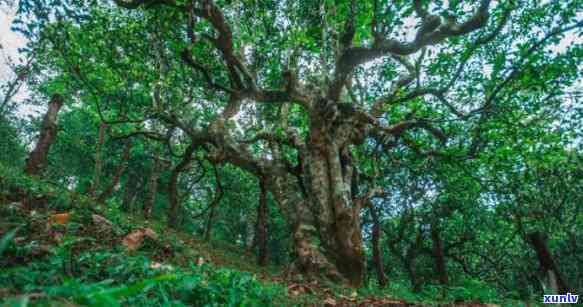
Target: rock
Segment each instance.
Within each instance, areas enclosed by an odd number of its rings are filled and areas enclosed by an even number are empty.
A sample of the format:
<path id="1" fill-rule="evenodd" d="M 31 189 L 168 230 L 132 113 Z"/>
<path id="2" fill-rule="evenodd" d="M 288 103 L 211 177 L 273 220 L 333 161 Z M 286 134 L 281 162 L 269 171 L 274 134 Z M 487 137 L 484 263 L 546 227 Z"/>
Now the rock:
<path id="1" fill-rule="evenodd" d="M 151 238 L 153 240 L 158 240 L 158 235 L 150 228 L 145 228 L 142 230 L 145 236 Z"/>
<path id="2" fill-rule="evenodd" d="M 158 241 L 158 236 L 153 230 L 149 228 L 137 230 L 128 234 L 122 241 L 122 245 L 124 245 L 128 251 L 134 251 L 139 249 L 143 244 L 145 237 L 149 238 L 155 241 Z"/>
<path id="3" fill-rule="evenodd" d="M 93 223 L 97 226 L 100 232 L 105 232 L 109 233 L 113 231 L 114 225 L 112 222 L 105 218 L 101 216 L 96 214 L 92 214 L 92 219 Z"/>
<path id="4" fill-rule="evenodd" d="M 149 265 L 150 269 L 161 270 L 171 271 L 174 270 L 174 267 L 170 265 L 163 264 L 158 262 L 154 262 Z"/>
<path id="5" fill-rule="evenodd" d="M 130 233 L 122 240 L 122 245 L 124 245 L 128 251 L 134 251 L 138 249 L 142 246 L 144 237 L 144 233 L 142 231 L 138 230 Z"/>

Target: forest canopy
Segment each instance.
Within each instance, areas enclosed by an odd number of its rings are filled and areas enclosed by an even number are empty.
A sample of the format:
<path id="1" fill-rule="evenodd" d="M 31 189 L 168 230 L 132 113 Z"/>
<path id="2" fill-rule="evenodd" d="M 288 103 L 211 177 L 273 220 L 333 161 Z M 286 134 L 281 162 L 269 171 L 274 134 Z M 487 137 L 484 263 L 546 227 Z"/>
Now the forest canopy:
<path id="1" fill-rule="evenodd" d="M 28 38 L 19 55 L 25 60 L 14 67 L 15 79 L 0 85 L 0 162 L 8 178 L 23 174 L 87 197 L 93 206 L 164 223 L 169 227 L 207 241 L 228 241 L 257 255 L 257 264 L 284 267 L 286 278 L 320 279 L 355 288 L 404 284 L 413 293 L 427 293 L 433 286 L 451 290 L 477 283 L 504 297 L 525 300 L 547 293 L 583 293 L 583 168 L 581 83 L 583 48 L 583 2 L 574 0 L 510 1 L 415 0 L 411 1 L 290 0 L 19 0 L 13 29 Z M 27 210 L 60 212 L 75 209 L 75 203 L 49 197 L 31 197 L 28 192 L 0 175 L 0 200 L 22 201 Z M 25 103 L 42 106 L 42 121 L 19 117 L 19 108 Z M 14 97 L 18 87 L 24 83 L 30 94 L 25 102 Z"/>

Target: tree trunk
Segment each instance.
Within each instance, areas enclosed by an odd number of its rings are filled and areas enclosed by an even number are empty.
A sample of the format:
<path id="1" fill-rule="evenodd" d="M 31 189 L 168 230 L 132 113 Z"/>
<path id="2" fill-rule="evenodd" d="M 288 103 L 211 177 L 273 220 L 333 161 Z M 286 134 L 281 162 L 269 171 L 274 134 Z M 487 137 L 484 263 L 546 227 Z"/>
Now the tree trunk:
<path id="1" fill-rule="evenodd" d="M 26 160 L 25 170 L 24 170 L 27 175 L 33 175 L 38 176 L 43 173 L 47 166 L 47 161 L 50 148 L 56 137 L 58 130 L 57 120 L 58 118 L 58 114 L 64 103 L 64 98 L 56 93 L 52 97 L 48 105 L 48 109 L 44 116 L 38 141 Z M 21 191 L 17 191 L 16 195 L 24 195 L 24 199 L 22 201 L 25 208 L 30 208 L 42 206 L 46 201 L 45 197 L 36 198 Z"/>
<path id="2" fill-rule="evenodd" d="M 134 174 L 130 173 L 127 175 L 127 179 L 124 186 L 124 191 L 121 209 L 127 212 L 132 212 L 133 202 L 134 199 L 137 193 L 138 187 L 138 180 Z"/>
<path id="3" fill-rule="evenodd" d="M 216 206 L 214 202 L 211 206 L 207 219 L 205 227 L 204 241 L 209 242 L 210 242 L 212 235 L 212 230 L 214 223 L 215 212 Z"/>
<path id="4" fill-rule="evenodd" d="M 292 254 L 295 258 L 288 273 L 292 274 L 301 274 L 307 276 L 316 275 L 325 277 L 337 282 L 346 281 L 340 273 L 332 261 L 323 253 L 318 245 L 319 237 L 314 215 L 309 208 L 302 192 L 301 192 L 296 179 L 288 175 L 279 175 L 270 178 L 267 182 L 269 190 L 273 196 L 280 209 L 286 217 L 286 220 L 291 222 L 289 226 L 292 228 L 293 240 L 293 250 Z"/>
<path id="5" fill-rule="evenodd" d="M 293 256 L 295 257 L 290 270 L 291 274 L 314 275 L 328 278 L 336 282 L 344 282 L 356 287 L 362 285 L 366 269 L 360 223 L 360 202 L 351 192 L 354 168 L 352 164 L 346 138 L 334 132 L 334 128 L 329 125 L 330 121 L 321 117 L 314 111 L 315 120 L 311 118 L 308 137 L 305 141 L 299 140 L 298 166 L 293 170 L 275 153 L 272 160 L 264 160 L 258 161 L 246 147 L 236 145 L 231 138 L 221 132 L 221 155 L 216 159 L 218 163 L 226 161 L 244 169 L 258 177 L 264 177 L 267 185 L 279 208 L 290 222 L 293 233 Z M 217 124 L 210 129 L 212 133 L 220 133 L 224 126 Z M 355 129 L 343 129 L 344 133 Z"/>
<path id="6" fill-rule="evenodd" d="M 326 119 L 311 121 L 307 147 L 307 170 L 305 179 L 308 192 L 308 203 L 310 211 L 316 213 L 315 223 L 320 242 L 323 247 L 326 258 L 350 285 L 357 287 L 362 285 L 366 268 L 365 263 L 360 222 L 360 201 L 356 201 L 351 192 L 353 167 L 351 163 L 350 153 L 347 147 L 341 147 L 335 137 L 330 131 L 331 128 L 326 126 Z"/>
<path id="7" fill-rule="evenodd" d="M 205 228 L 205 241 L 211 241 L 212 229 L 214 221 L 216 207 L 219 203 L 221 199 L 223 194 L 223 190 L 219 172 L 215 164 L 213 167 L 216 183 L 215 195 L 214 196 L 212 202 L 209 206 L 210 210 Z"/>
<path id="8" fill-rule="evenodd" d="M 546 242 L 544 234 L 538 231 L 537 231 L 527 234 L 527 240 L 531 245 L 535 251 L 537 255 L 540 265 L 543 271 L 549 276 L 551 281 L 554 279 L 556 282 L 557 287 L 561 294 L 567 294 L 570 289 L 563 278 L 558 268 L 550 250 Z"/>
<path id="9" fill-rule="evenodd" d="M 408 246 L 406 251 L 404 254 L 402 249 L 396 244 L 403 238 L 404 230 L 405 225 L 401 224 L 399 232 L 399 238 L 388 241 L 388 246 L 391 252 L 400 260 L 404 267 L 410 280 L 414 292 L 420 292 L 422 283 L 417 274 L 416 261 L 423 242 L 423 234 L 421 229 L 418 231 L 414 242 L 406 242 Z M 409 221 L 404 221 L 407 223 Z"/>
<path id="10" fill-rule="evenodd" d="M 51 146 L 57 134 L 58 125 L 57 124 L 58 113 L 63 105 L 64 99 L 61 95 L 55 94 L 52 97 L 48 105 L 48 109 L 44 116 L 41 128 L 39 139 L 34 149 L 30 153 L 26 161 L 25 173 L 29 175 L 40 175 L 45 169 L 47 165 L 47 157 Z"/>
<path id="11" fill-rule="evenodd" d="M 257 216 L 256 233 L 255 238 L 257 243 L 258 249 L 258 264 L 262 266 L 266 266 L 268 262 L 268 217 L 269 213 L 268 212 L 267 193 L 265 183 L 261 181 L 260 184 L 260 191 L 259 204 L 257 208 Z"/>
<path id="12" fill-rule="evenodd" d="M 120 179 L 127 166 L 127 162 L 129 159 L 132 144 L 129 140 L 125 145 L 121 160 L 115 170 L 111 181 L 104 191 L 97 197 L 97 202 L 102 203 L 110 197 L 116 189 L 118 185 Z"/>
<path id="13" fill-rule="evenodd" d="M 372 231 L 372 243 L 373 257 L 373 261 L 377 275 L 378 283 L 381 288 L 386 286 L 388 281 L 386 276 L 384 270 L 382 259 L 382 253 L 380 247 L 380 236 L 381 232 L 379 219 L 378 214 L 371 204 L 369 208 L 371 215 L 373 224 Z"/>
<path id="14" fill-rule="evenodd" d="M 145 220 L 150 218 L 152 209 L 155 203 L 157 196 L 157 192 L 158 178 L 160 174 L 161 168 L 161 163 L 160 158 L 157 153 L 154 157 L 154 162 L 149 179 L 148 186 L 149 192 L 148 190 L 148 195 L 145 200 L 143 206 L 144 216 Z"/>
<path id="15" fill-rule="evenodd" d="M 415 242 L 410 245 L 407 251 L 405 259 L 406 269 L 410 279 L 413 288 L 413 292 L 417 293 L 421 291 L 422 283 L 417 273 L 417 258 L 423 242 L 423 233 L 420 228 L 417 234 Z"/>
<path id="16" fill-rule="evenodd" d="M 178 211 L 180 205 L 180 201 L 178 195 L 178 190 L 177 186 L 180 173 L 183 172 L 190 163 L 194 152 L 196 147 L 194 143 L 191 143 L 187 148 L 183 155 L 182 160 L 172 169 L 168 184 L 169 203 L 168 218 L 168 222 L 171 227 L 178 227 Z"/>
<path id="17" fill-rule="evenodd" d="M 101 122 L 99 129 L 98 141 L 96 145 L 94 175 L 91 187 L 89 193 L 90 197 L 95 197 L 96 191 L 100 188 L 101 182 L 101 175 L 103 166 L 102 155 L 102 151 L 103 145 L 105 141 L 105 135 L 108 128 L 107 124 Z"/>
<path id="18" fill-rule="evenodd" d="M 432 254 L 435 266 L 436 271 L 438 275 L 440 284 L 446 287 L 449 283 L 449 279 L 448 276 L 446 258 L 444 252 L 443 242 L 442 241 L 438 224 L 435 222 L 431 228 L 432 250 Z"/>

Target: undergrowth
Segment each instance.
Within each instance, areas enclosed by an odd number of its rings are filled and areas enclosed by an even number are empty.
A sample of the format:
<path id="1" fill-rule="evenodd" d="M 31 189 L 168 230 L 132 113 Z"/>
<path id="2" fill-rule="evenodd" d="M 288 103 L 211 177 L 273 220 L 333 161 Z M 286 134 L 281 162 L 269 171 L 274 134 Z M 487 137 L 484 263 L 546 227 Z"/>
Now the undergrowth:
<path id="1" fill-rule="evenodd" d="M 501 301 L 495 290 L 478 281 L 470 280 L 462 286 L 445 288 L 437 286 L 425 287 L 421 293 L 413 293 L 406 281 L 393 280 L 387 288 L 380 288 L 373 282 L 362 288 L 356 290 L 321 281 L 285 281 L 278 277 L 282 268 L 272 267 L 265 268 L 255 265 L 254 254 L 224 242 L 206 242 L 194 239 L 193 235 L 169 228 L 159 221 L 142 219 L 124 212 L 114 202 L 101 207 L 82 195 L 77 195 L 50 183 L 27 177 L 0 164 L 0 303 L 4 306 L 303 306 L 308 305 L 319 306 L 331 298 L 341 306 L 362 305 L 363 300 L 380 298 L 386 301 L 415 302 L 424 306 L 445 306 L 459 302 L 492 302 L 513 306 L 517 301 Z M 147 241 L 138 251 L 128 252 L 121 243 L 124 236 L 133 231 L 146 227 L 152 229 L 160 236 L 158 241 Z M 9 198 L 14 191 L 45 198 L 46 206 L 43 210 L 26 210 Z M 72 218 L 63 225 L 49 223 L 51 214 L 68 212 Z M 91 220 L 95 214 L 105 217 L 112 225 L 110 229 L 103 230 Z M 290 296 L 290 286 L 301 284 L 303 291 Z"/>

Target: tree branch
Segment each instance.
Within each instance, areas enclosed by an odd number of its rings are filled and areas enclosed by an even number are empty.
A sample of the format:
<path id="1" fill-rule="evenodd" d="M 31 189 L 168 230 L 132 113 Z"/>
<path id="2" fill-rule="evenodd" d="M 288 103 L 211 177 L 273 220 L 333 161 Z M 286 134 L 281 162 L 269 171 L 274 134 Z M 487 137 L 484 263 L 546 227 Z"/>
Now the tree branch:
<path id="1" fill-rule="evenodd" d="M 447 38 L 467 34 L 483 27 L 487 23 L 489 16 L 489 8 L 491 0 L 481 0 L 477 11 L 473 16 L 463 23 L 459 23 L 452 19 L 446 23 L 442 23 L 439 17 L 434 15 L 428 14 L 420 8 L 418 0 L 416 4 L 417 13 L 422 15 L 422 24 L 418 31 L 414 40 L 410 42 L 403 42 L 393 39 L 388 39 L 379 35 L 375 35 L 375 40 L 372 46 L 368 47 L 353 47 L 349 48 L 343 52 L 336 64 L 335 77 L 328 91 L 328 99 L 335 101 L 339 98 L 342 87 L 353 70 L 357 66 L 389 54 L 402 55 L 407 55 L 415 53 L 423 47 L 440 43 Z"/>

